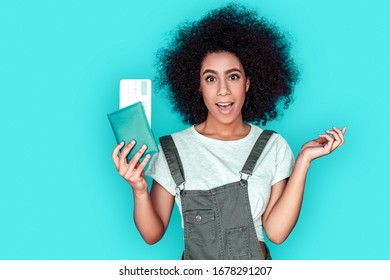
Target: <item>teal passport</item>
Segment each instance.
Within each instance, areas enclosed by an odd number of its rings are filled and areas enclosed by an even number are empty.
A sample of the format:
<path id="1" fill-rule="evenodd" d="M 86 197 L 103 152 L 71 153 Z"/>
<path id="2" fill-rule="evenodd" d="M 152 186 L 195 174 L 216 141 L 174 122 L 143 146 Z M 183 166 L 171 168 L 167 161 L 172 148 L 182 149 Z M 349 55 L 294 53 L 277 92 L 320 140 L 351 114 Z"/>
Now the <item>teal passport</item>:
<path id="1" fill-rule="evenodd" d="M 131 151 L 127 157 L 128 162 L 141 147 L 143 144 L 147 144 L 147 149 L 144 155 L 148 154 L 152 154 L 158 152 L 158 147 L 148 122 L 141 102 L 138 102 L 131 105 L 109 114 L 107 114 L 109 120 L 116 139 L 117 143 L 125 142 L 126 146 L 131 140 L 135 140 L 136 144 Z"/>

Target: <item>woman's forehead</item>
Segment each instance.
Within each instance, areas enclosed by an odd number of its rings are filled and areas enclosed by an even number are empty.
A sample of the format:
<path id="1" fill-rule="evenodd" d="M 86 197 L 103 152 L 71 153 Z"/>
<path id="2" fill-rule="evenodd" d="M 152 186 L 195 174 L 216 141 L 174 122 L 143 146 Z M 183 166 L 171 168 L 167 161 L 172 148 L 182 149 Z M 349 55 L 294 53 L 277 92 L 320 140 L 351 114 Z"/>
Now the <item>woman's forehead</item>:
<path id="1" fill-rule="evenodd" d="M 201 72 L 207 69 L 211 69 L 217 71 L 222 71 L 222 72 L 228 69 L 237 68 L 243 71 L 243 67 L 238 57 L 233 53 L 226 51 L 222 51 L 220 52 L 214 52 L 208 53 L 205 57 L 202 62 L 201 68 Z"/>

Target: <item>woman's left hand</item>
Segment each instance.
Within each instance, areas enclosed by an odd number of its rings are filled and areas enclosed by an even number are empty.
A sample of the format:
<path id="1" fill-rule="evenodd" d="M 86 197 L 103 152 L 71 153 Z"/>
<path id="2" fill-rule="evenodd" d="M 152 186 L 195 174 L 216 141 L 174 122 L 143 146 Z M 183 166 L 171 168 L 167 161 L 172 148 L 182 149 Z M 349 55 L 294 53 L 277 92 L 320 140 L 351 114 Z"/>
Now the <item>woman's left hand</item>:
<path id="1" fill-rule="evenodd" d="M 304 144 L 301 149 L 300 155 L 310 162 L 315 159 L 325 155 L 329 154 L 339 147 L 344 144 L 344 135 L 346 131 L 346 126 L 341 130 L 335 127 L 331 130 L 326 130 L 326 134 L 320 134 L 318 138 L 310 141 Z"/>

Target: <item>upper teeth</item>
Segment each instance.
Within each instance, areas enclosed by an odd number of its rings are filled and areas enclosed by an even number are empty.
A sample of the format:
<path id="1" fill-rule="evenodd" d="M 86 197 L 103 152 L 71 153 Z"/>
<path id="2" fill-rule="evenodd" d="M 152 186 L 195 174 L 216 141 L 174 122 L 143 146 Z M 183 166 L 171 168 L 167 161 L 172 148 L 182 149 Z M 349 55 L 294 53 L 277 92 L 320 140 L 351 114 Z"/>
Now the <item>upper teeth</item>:
<path id="1" fill-rule="evenodd" d="M 218 103 L 219 106 L 228 106 L 232 103 Z"/>

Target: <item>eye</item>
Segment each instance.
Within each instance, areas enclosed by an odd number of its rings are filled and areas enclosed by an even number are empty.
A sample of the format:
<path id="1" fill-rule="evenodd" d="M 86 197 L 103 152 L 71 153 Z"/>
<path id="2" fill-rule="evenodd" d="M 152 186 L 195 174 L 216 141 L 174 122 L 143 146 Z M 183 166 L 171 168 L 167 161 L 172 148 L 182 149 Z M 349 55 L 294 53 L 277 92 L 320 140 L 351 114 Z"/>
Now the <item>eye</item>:
<path id="1" fill-rule="evenodd" d="M 215 82 L 216 80 L 216 78 L 212 76 L 207 76 L 206 79 L 207 82 Z"/>
<path id="2" fill-rule="evenodd" d="M 240 76 L 236 74 L 232 74 L 229 78 L 229 80 L 237 80 L 241 77 Z"/>

